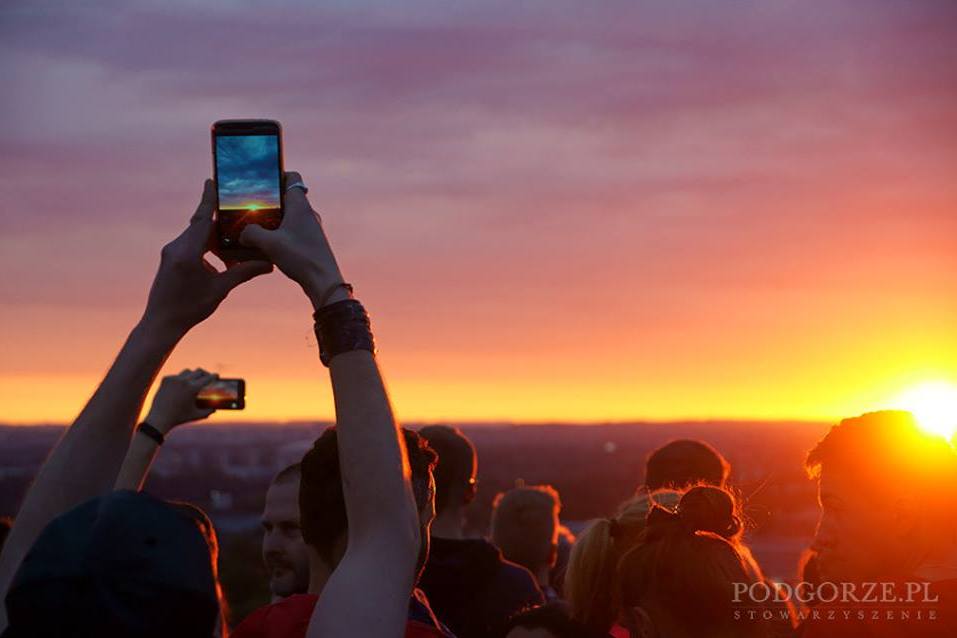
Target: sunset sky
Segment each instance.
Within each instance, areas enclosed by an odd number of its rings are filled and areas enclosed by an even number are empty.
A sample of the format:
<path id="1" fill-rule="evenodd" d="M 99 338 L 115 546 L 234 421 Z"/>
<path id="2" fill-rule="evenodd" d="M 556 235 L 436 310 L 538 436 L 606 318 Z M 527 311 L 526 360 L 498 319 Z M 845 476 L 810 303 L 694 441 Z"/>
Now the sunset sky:
<path id="1" fill-rule="evenodd" d="M 590 421 L 687 418 L 830 419 L 862 412 L 922 381 L 957 381 L 957 2 L 937 1 L 806 2 L 767 0 L 651 2 L 219 2 L 192 0 L 54 3 L 13 0 L 0 10 L 0 423 L 69 422 L 81 408 L 143 309 L 162 245 L 183 229 L 211 172 L 209 125 L 219 118 L 266 117 L 283 122 L 286 167 L 302 173 L 350 282 L 372 316 L 382 365 L 399 417 L 408 420 Z M 179 346 L 163 372 L 198 366 L 247 380 L 247 409 L 239 418 L 253 420 L 328 419 L 333 413 L 327 373 L 318 360 L 308 302 L 296 286 L 275 272 L 239 289 Z"/>

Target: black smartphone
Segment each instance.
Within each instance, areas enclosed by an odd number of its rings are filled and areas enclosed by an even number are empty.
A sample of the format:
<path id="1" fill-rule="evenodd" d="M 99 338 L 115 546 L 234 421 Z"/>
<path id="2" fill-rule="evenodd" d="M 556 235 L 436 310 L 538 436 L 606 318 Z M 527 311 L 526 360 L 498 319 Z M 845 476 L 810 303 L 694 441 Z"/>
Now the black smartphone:
<path id="1" fill-rule="evenodd" d="M 195 405 L 199 408 L 208 408 L 234 410 L 242 410 L 245 406 L 245 380 L 240 378 L 221 378 L 204 387 L 197 396 Z"/>
<path id="2" fill-rule="evenodd" d="M 282 130 L 278 120 L 221 120 L 214 123 L 211 128 L 214 178 L 217 186 L 216 225 L 217 255 L 225 261 L 240 261 L 266 258 L 260 251 L 239 245 L 239 236 L 247 224 L 257 224 L 268 229 L 278 229 L 284 213 Z"/>

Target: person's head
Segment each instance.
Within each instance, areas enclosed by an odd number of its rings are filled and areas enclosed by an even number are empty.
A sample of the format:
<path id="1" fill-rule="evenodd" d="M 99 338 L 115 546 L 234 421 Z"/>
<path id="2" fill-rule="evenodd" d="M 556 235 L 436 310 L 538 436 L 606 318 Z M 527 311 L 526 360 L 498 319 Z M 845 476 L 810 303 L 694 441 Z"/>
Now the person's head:
<path id="1" fill-rule="evenodd" d="M 682 439 L 670 442 L 650 453 L 646 461 L 645 482 L 646 491 L 654 491 L 662 489 L 676 489 L 681 490 L 696 484 L 704 484 L 724 487 L 730 472 L 730 465 L 720 453 L 707 443 L 699 440 Z"/>
<path id="2" fill-rule="evenodd" d="M 621 557 L 641 541 L 643 536 L 649 511 L 656 504 L 673 507 L 679 502 L 680 494 L 674 491 L 659 491 L 652 494 L 639 495 L 622 504 L 616 516 L 594 521 L 579 535 L 572 549 L 564 581 L 564 592 L 569 602 L 572 616 L 595 631 L 607 633 L 618 617 L 619 609 L 615 580 L 616 568 Z"/>
<path id="3" fill-rule="evenodd" d="M 346 550 L 348 527 L 336 433 L 335 427 L 329 427 L 314 443 L 301 462 L 301 480 L 299 494 L 299 502 L 302 537 L 315 559 L 330 572 L 338 565 Z M 432 473 L 436 460 L 436 455 L 424 440 L 414 431 L 402 429 L 411 472 L 412 485 L 421 520 L 421 546 L 418 567 L 419 572 L 427 559 L 429 543 L 429 527 L 434 517 L 435 488 Z"/>
<path id="4" fill-rule="evenodd" d="M 957 485 L 957 455 L 946 439 L 921 431 L 910 412 L 882 411 L 844 420 L 832 428 L 807 456 L 806 466 L 811 476 L 817 478 L 821 511 L 814 546 L 821 577 L 828 581 L 865 581 L 888 576 L 895 577 L 911 575 L 928 556 L 947 551 L 955 544 L 955 512 Z"/>
<path id="5" fill-rule="evenodd" d="M 491 525 L 491 541 L 501 549 L 504 558 L 527 568 L 541 580 L 547 580 L 547 572 L 555 562 L 557 554 L 559 515 L 561 505 L 558 493 L 550 485 L 518 487 L 497 495 L 493 502 Z"/>
<path id="6" fill-rule="evenodd" d="M 435 507 L 437 515 L 441 516 L 447 512 L 458 512 L 474 500 L 476 493 L 477 456 L 471 441 L 457 428 L 445 425 L 435 425 L 422 428 L 419 433 L 438 456 L 438 462 L 434 472 L 436 489 Z"/>
<path id="7" fill-rule="evenodd" d="M 509 620 L 504 634 L 506 638 L 598 638 L 599 634 L 593 632 L 580 623 L 570 618 L 568 611 L 560 604 L 549 604 L 544 606 L 537 607 L 518 613 Z"/>
<path id="8" fill-rule="evenodd" d="M 735 617 L 735 584 L 753 584 L 757 582 L 747 558 L 737 550 L 742 527 L 733 496 L 720 488 L 701 486 L 686 491 L 674 510 L 656 506 L 648 514 L 647 526 L 642 541 L 624 555 L 618 567 L 618 579 L 623 623 L 636 635 L 653 637 L 694 638 L 705 635 L 718 638 L 762 635 L 766 628 L 749 622 L 746 617 Z"/>
<path id="9" fill-rule="evenodd" d="M 263 530 L 262 549 L 263 560 L 269 575 L 269 587 L 273 596 L 280 598 L 307 591 L 309 584 L 309 567 L 307 551 L 302 536 L 299 511 L 300 464 L 296 463 L 280 471 L 273 480 L 267 491 L 261 522 Z"/>
<path id="10" fill-rule="evenodd" d="M 122 636 L 210 638 L 215 634 L 226 636 L 225 607 L 217 571 L 218 545 L 213 525 L 201 510 L 188 504 L 166 502 L 139 492 L 118 491 L 92 499 L 57 517 L 44 529 L 24 559 L 6 597 L 10 637 L 85 636 Z"/>

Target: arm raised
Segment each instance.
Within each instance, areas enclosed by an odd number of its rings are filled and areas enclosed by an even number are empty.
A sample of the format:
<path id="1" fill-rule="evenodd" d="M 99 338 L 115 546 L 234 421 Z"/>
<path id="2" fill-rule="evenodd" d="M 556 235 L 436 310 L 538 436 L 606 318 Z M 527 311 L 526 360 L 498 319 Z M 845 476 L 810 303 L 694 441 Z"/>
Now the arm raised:
<path id="1" fill-rule="evenodd" d="M 204 258 L 213 227 L 215 192 L 212 180 L 207 180 L 202 199 L 187 228 L 163 248 L 160 266 L 151 288 L 143 317 L 133 329 L 105 377 L 80 414 L 53 449 L 27 493 L 0 558 L 0 601 L 5 597 L 18 567 L 39 533 L 53 518 L 88 499 L 111 489 L 129 445 L 131 432 L 148 390 L 156 375 L 179 340 L 194 326 L 210 316 L 233 288 L 254 277 L 273 270 L 267 262 L 243 262 L 218 273 Z M 6 625 L 5 610 L 0 606 L 0 632 Z"/>
<path id="2" fill-rule="evenodd" d="M 309 625 L 307 636 L 326 638 L 360 635 L 372 638 L 398 638 L 403 637 L 420 541 L 418 515 L 404 443 L 394 418 L 389 399 L 373 353 L 365 348 L 332 353 L 329 363 L 336 407 L 337 435 L 348 524 L 348 543 L 346 553 L 326 584 Z M 286 215 L 279 229 L 272 231 L 248 225 L 240 242 L 260 249 L 288 276 L 300 284 L 316 310 L 350 298 L 320 220 L 301 189 L 294 188 L 286 194 Z M 286 173 L 287 185 L 302 181 L 298 173 Z"/>

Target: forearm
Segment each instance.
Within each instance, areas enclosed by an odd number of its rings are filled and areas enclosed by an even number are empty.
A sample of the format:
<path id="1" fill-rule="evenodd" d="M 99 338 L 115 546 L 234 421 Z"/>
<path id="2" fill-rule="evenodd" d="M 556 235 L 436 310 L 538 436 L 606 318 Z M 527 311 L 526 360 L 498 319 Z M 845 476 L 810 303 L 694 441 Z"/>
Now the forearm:
<path id="1" fill-rule="evenodd" d="M 137 491 L 141 490 L 153 462 L 159 450 L 158 444 L 152 439 L 142 434 L 136 434 L 130 443 L 129 448 L 118 474 L 114 487 L 115 490 L 130 490 Z"/>
<path id="2" fill-rule="evenodd" d="M 397 545 L 418 544 L 418 515 L 412 488 L 404 440 L 394 419 L 389 399 L 373 355 L 364 349 L 341 354 L 331 360 L 330 366 L 336 409 L 336 415 L 344 494 L 349 524 L 349 540 L 386 535 L 393 537 Z"/>
<path id="3" fill-rule="evenodd" d="M 176 336 L 142 321 L 132 331 L 104 379 L 73 424 L 61 438 L 42 467 L 26 495 L 0 558 L 0 595 L 4 596 L 21 561 L 42 529 L 57 515 L 90 498 L 111 489 L 130 442 L 130 432 L 141 409 L 148 388 L 178 340 Z"/>
<path id="4" fill-rule="evenodd" d="M 307 630 L 307 638 L 356 635 L 357 627 L 369 638 L 399 638 L 404 635 L 409 596 L 413 587 L 415 566 L 420 539 L 418 517 L 403 438 L 394 419 L 386 391 L 372 352 L 357 350 L 338 355 L 331 360 L 330 367 L 336 406 L 337 437 L 348 522 L 348 541 L 346 553 L 324 588 Z"/>

